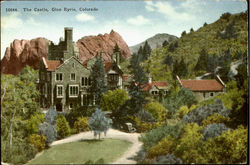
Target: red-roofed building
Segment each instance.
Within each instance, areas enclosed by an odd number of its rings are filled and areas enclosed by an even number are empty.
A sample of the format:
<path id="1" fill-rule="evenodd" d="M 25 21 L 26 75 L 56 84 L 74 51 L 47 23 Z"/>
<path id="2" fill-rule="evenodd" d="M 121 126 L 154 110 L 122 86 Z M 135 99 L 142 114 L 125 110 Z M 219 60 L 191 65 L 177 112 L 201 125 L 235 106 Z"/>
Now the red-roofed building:
<path id="1" fill-rule="evenodd" d="M 166 82 L 162 82 L 152 81 L 152 82 L 150 81 L 149 83 L 144 86 L 143 91 L 149 92 L 150 94 L 155 95 L 159 95 L 161 93 L 164 95 L 166 95 L 169 89 L 168 83 Z"/>
<path id="2" fill-rule="evenodd" d="M 221 80 L 219 76 L 217 76 L 217 79 L 192 80 L 181 80 L 177 75 L 177 79 L 179 83 L 182 87 L 187 88 L 194 93 L 195 97 L 199 100 L 204 100 L 217 95 L 225 91 L 225 85 L 223 81 Z"/>

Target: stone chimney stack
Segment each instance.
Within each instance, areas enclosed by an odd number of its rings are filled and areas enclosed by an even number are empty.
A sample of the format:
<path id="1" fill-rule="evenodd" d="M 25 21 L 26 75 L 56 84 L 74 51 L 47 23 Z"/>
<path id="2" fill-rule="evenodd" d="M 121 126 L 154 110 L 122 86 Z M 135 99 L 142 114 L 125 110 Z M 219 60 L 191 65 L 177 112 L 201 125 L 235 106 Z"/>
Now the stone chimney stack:
<path id="1" fill-rule="evenodd" d="M 73 40 L 72 34 L 73 28 L 71 27 L 65 27 L 64 31 L 65 29 L 65 41 L 68 42 L 72 42 Z"/>

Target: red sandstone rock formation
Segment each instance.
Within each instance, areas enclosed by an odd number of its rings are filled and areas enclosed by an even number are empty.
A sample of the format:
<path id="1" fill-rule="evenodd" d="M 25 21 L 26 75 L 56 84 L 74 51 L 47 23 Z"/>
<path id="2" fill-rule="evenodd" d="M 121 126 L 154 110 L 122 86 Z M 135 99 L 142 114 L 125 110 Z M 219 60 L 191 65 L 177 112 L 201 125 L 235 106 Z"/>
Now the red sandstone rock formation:
<path id="1" fill-rule="evenodd" d="M 11 44 L 6 50 L 5 55 L 1 62 L 1 72 L 5 74 L 10 74 L 17 75 L 27 64 L 35 69 L 39 69 L 40 61 L 43 57 L 47 58 L 48 54 L 48 48 L 49 40 L 42 38 L 37 38 L 30 40 L 14 40 Z M 121 53 L 122 53 L 123 57 L 127 58 L 131 56 L 130 50 L 126 43 L 118 33 L 112 30 L 109 34 L 100 35 L 96 36 L 88 36 L 84 37 L 77 41 L 77 45 L 79 49 L 79 58 L 82 63 L 94 57 L 98 53 L 103 52 L 103 57 L 105 62 L 111 62 L 111 56 L 116 43 L 120 49 Z"/>
<path id="2" fill-rule="evenodd" d="M 35 69 L 39 69 L 40 61 L 43 57 L 47 58 L 48 54 L 48 48 L 49 40 L 48 40 L 44 38 L 35 38 L 37 39 L 27 40 L 15 40 L 11 43 L 10 47 L 6 48 L 5 55 L 1 62 L 1 72 L 5 74 L 10 74 L 17 75 L 27 64 Z"/>
<path id="3" fill-rule="evenodd" d="M 79 59 L 83 62 L 92 58 L 98 54 L 98 53 L 103 52 L 103 56 L 104 62 L 111 62 L 111 55 L 113 54 L 113 50 L 115 46 L 115 44 L 117 44 L 124 58 L 127 58 L 131 56 L 131 54 L 128 46 L 126 43 L 118 33 L 112 30 L 111 30 L 110 34 L 105 33 L 104 35 L 98 34 L 100 35 L 94 36 L 87 36 L 82 38 L 77 41 L 77 45 L 79 49 Z"/>

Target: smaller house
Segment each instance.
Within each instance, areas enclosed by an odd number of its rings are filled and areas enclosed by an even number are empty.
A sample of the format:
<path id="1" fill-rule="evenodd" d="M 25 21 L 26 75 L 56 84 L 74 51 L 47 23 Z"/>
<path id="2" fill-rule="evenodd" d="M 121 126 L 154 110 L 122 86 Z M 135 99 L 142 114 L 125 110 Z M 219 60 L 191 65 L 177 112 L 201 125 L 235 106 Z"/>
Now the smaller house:
<path id="1" fill-rule="evenodd" d="M 188 88 L 188 89 L 193 92 L 197 100 L 202 101 L 200 100 L 205 100 L 212 97 L 216 96 L 221 93 L 224 92 L 225 92 L 225 87 L 226 87 L 224 83 L 220 78 L 221 77 L 217 76 L 217 79 L 211 79 L 193 80 L 181 80 L 177 75 L 177 79 L 181 87 Z"/>
<path id="2" fill-rule="evenodd" d="M 152 95 L 157 96 L 161 93 L 162 95 L 166 95 L 169 89 L 168 83 L 166 82 L 150 81 L 148 84 L 147 83 L 143 89 L 143 91 L 145 91 Z"/>

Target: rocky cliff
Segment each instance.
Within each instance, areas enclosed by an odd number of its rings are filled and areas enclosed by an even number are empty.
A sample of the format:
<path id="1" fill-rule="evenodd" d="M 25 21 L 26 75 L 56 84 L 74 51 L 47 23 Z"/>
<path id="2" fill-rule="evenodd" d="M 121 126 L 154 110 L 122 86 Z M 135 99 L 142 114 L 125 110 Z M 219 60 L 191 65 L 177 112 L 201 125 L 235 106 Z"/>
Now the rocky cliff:
<path id="1" fill-rule="evenodd" d="M 100 34 L 96 36 L 87 36 L 82 38 L 77 41 L 77 45 L 79 49 L 79 59 L 83 62 L 92 58 L 98 53 L 103 52 L 103 58 L 105 62 L 110 62 L 111 60 L 111 55 L 113 54 L 113 50 L 115 46 L 115 44 L 117 44 L 124 58 L 127 58 L 131 56 L 131 54 L 128 46 L 126 43 L 118 33 L 112 30 L 111 31 L 109 34 L 106 33 L 103 35 Z"/>
<path id="2" fill-rule="evenodd" d="M 1 62 L 1 73 L 17 75 L 27 64 L 35 69 L 39 69 L 40 61 L 43 57 L 47 58 L 48 54 L 48 48 L 49 40 L 42 38 L 37 38 L 30 40 L 14 40 L 6 50 L 4 57 Z M 112 30 L 109 34 L 105 33 L 104 35 L 99 34 L 98 36 L 87 36 L 82 38 L 77 41 L 77 45 L 79 49 L 79 56 L 81 63 L 92 58 L 99 52 L 103 52 L 103 57 L 105 62 L 111 61 L 111 55 L 113 54 L 113 50 L 116 43 L 118 46 L 123 56 L 123 57 L 127 58 L 131 56 L 130 50 L 126 43 L 118 33 Z"/>

